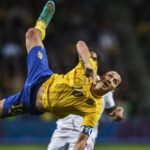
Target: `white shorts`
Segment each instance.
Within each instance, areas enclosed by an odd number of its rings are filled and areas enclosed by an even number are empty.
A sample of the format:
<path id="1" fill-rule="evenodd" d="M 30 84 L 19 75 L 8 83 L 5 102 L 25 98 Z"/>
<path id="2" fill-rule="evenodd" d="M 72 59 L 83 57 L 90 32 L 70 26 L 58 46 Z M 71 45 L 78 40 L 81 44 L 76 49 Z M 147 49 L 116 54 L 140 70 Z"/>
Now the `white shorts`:
<path id="1" fill-rule="evenodd" d="M 82 117 L 75 115 L 70 115 L 66 117 L 57 121 L 57 129 L 55 129 L 47 150 L 73 150 L 74 147 L 77 141 L 78 137 L 80 133 L 80 129 L 83 119 Z M 87 144 L 85 150 L 92 150 L 94 149 L 95 141 L 96 138 L 98 133 L 98 124 L 97 124 L 94 129 L 87 142 Z M 102 100 L 103 104 L 103 110 L 106 106 L 106 108 L 110 108 L 114 106 L 115 105 L 112 93 L 110 92 L 104 96 Z"/>
<path id="2" fill-rule="evenodd" d="M 78 137 L 71 137 L 73 138 L 69 137 L 52 137 L 47 149 L 48 150 L 73 150 L 74 147 Z M 85 148 L 85 150 L 93 150 L 94 148 L 95 141 L 90 138 L 89 137 L 87 144 Z"/>

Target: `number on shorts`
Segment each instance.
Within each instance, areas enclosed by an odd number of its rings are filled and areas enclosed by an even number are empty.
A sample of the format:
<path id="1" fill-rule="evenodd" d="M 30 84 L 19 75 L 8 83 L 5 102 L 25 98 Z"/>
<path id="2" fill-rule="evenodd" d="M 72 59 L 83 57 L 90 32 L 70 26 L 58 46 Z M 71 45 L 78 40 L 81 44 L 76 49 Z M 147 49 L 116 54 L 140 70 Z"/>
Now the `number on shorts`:
<path id="1" fill-rule="evenodd" d="M 12 105 L 12 106 L 9 110 L 9 114 L 13 116 L 15 116 L 23 113 L 22 106 L 24 105 L 20 104 L 18 105 Z"/>

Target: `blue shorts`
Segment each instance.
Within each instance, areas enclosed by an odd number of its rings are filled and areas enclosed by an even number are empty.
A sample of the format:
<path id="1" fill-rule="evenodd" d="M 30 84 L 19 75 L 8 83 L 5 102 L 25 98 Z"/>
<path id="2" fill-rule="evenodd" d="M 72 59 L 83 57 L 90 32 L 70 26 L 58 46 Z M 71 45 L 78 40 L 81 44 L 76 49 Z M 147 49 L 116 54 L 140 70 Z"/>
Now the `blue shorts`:
<path id="1" fill-rule="evenodd" d="M 27 65 L 28 73 L 26 81 L 22 90 L 22 91 L 13 96 L 7 97 L 5 100 L 3 107 L 3 117 L 13 116 L 25 113 L 29 113 L 35 115 L 41 114 L 41 112 L 38 112 L 35 106 L 35 100 L 37 92 L 39 88 L 53 73 L 53 71 L 49 69 L 48 65 L 48 61 L 45 49 L 41 49 L 43 48 L 39 46 L 35 46 L 37 47 L 32 48 L 29 53 L 27 59 Z"/>

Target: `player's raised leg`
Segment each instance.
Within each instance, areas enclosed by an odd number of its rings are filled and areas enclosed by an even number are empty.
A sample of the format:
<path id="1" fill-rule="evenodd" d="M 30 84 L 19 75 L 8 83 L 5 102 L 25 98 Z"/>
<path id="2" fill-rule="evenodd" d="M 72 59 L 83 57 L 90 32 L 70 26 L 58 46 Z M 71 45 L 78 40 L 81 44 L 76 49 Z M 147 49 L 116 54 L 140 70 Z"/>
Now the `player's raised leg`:
<path id="1" fill-rule="evenodd" d="M 45 35 L 45 31 L 55 11 L 55 6 L 54 2 L 50 1 L 48 1 L 43 9 L 43 10 L 37 22 L 35 27 L 28 30 L 26 34 L 26 46 L 28 53 L 29 53 L 32 48 L 35 47 L 33 52 L 29 57 L 29 54 L 27 60 L 28 66 L 28 76 L 24 87 L 21 92 L 18 93 L 12 96 L 7 97 L 7 98 L 0 101 L 0 117 L 3 118 L 10 116 L 15 116 L 20 114 L 27 113 L 31 112 L 30 106 L 28 105 L 30 100 L 31 100 L 30 93 L 27 92 L 31 90 L 32 89 L 28 89 L 31 87 L 31 83 L 34 84 L 33 81 L 35 82 L 42 76 L 44 79 L 50 76 L 53 72 L 49 70 L 47 58 L 45 53 L 42 48 L 43 46 L 42 39 L 44 39 Z M 42 75 L 41 72 L 45 72 Z M 44 66 L 44 67 L 41 65 L 42 63 Z M 30 85 L 28 88 L 28 84 Z M 33 68 L 34 65 L 34 70 Z M 36 48 L 36 52 L 35 50 Z"/>
<path id="2" fill-rule="evenodd" d="M 44 40 L 46 32 L 46 29 L 54 14 L 55 10 L 55 5 L 53 1 L 48 1 L 44 7 L 41 14 L 40 15 L 36 23 L 35 28 L 31 28 L 27 31 L 26 36 L 26 47 L 28 52 L 29 54 L 29 52 L 32 48 L 36 46 L 40 46 L 43 47 L 42 39 L 43 40 Z"/>
<path id="3" fill-rule="evenodd" d="M 48 25 L 50 22 L 55 12 L 55 5 L 53 1 L 48 1 L 45 5 L 43 9 L 41 14 L 40 15 L 36 24 L 35 28 L 41 31 L 42 35 L 41 33 L 42 37 L 42 40 L 44 40 L 46 32 L 45 34 L 45 31 L 48 26 Z"/>

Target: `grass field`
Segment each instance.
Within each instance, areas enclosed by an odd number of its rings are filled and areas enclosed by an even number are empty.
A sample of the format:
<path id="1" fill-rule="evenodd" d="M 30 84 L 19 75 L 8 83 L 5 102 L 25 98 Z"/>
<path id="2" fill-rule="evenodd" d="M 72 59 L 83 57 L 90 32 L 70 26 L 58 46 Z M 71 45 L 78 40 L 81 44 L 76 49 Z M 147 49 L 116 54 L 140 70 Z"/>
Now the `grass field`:
<path id="1" fill-rule="evenodd" d="M 150 145 L 96 145 L 95 149 L 93 150 L 150 150 Z M 0 145 L 0 150 L 46 150 L 47 147 L 42 145 L 38 145 L 34 146 L 33 145 L 23 146 L 24 145 L 17 146 L 13 145 L 9 146 L 5 145 Z"/>

